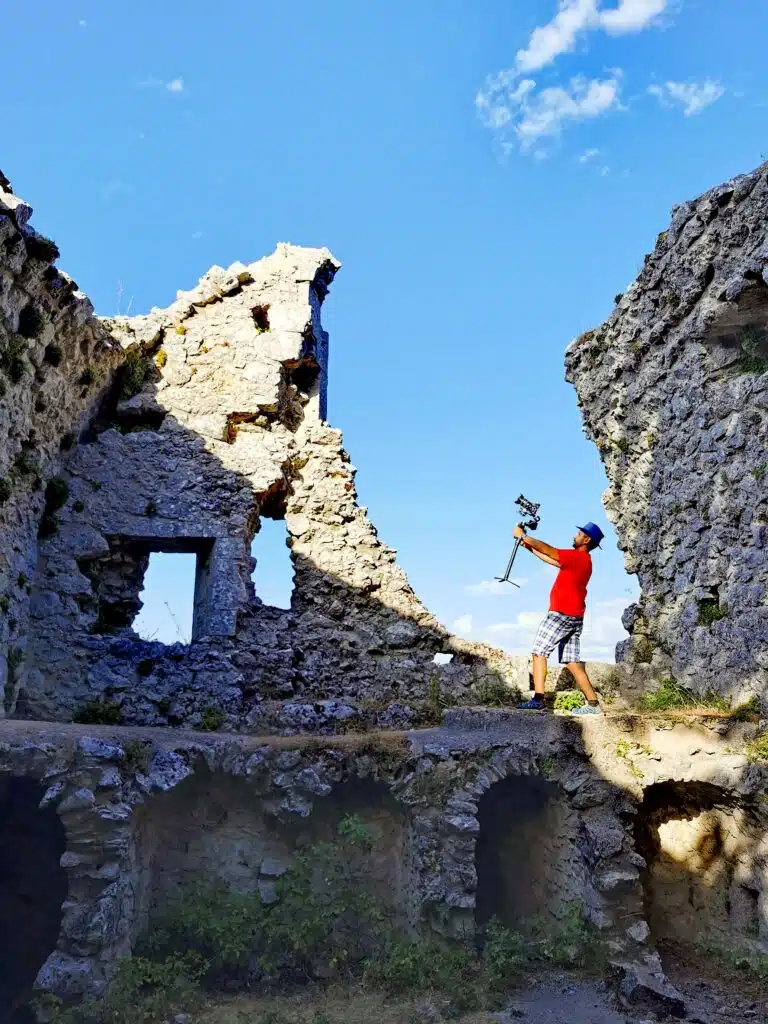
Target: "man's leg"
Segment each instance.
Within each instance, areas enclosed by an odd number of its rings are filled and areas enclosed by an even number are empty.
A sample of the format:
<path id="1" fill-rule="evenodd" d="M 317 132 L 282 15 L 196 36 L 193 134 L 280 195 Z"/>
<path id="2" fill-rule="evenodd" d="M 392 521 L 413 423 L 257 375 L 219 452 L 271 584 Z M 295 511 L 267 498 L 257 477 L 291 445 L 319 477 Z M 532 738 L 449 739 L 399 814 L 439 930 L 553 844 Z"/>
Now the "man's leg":
<path id="1" fill-rule="evenodd" d="M 583 620 L 576 620 L 576 625 L 573 631 L 566 640 L 560 650 L 561 659 L 571 673 L 587 702 L 582 708 L 574 710 L 573 714 L 584 715 L 600 714 L 599 702 L 581 660 L 580 642 L 583 625 Z"/>
<path id="2" fill-rule="evenodd" d="M 547 658 L 557 643 L 559 623 L 556 618 L 550 612 L 539 625 L 533 646 L 533 664 L 534 696 L 529 700 L 518 707 L 524 710 L 545 710 L 544 691 L 547 672 Z"/>
<path id="3" fill-rule="evenodd" d="M 582 663 L 578 662 L 570 662 L 566 666 L 575 680 L 579 688 L 584 695 L 589 704 L 598 704 L 597 696 Z"/>
<path id="4" fill-rule="evenodd" d="M 534 689 L 536 697 L 543 699 L 545 691 L 545 685 L 547 673 L 547 659 L 544 655 L 534 653 L 532 657 L 533 661 L 533 675 Z"/>

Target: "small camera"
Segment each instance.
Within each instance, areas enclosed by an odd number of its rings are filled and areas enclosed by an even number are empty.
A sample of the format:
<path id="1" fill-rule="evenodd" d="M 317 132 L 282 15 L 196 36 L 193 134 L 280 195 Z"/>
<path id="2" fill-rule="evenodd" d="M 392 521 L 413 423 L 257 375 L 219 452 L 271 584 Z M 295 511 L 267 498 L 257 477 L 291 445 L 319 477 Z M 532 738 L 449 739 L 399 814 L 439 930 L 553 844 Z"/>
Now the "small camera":
<path id="1" fill-rule="evenodd" d="M 540 504 L 530 501 L 521 494 L 515 502 L 523 517 L 519 524 L 524 530 L 535 531 L 539 525 L 540 519 L 539 512 Z M 518 538 L 515 545 L 503 576 L 495 578 L 500 582 L 507 582 L 518 588 L 519 585 L 511 579 L 511 572 L 522 538 Z"/>
<path id="2" fill-rule="evenodd" d="M 519 523 L 527 530 L 535 531 L 539 525 L 540 519 L 539 511 L 540 503 L 535 503 L 526 498 L 521 494 L 515 502 L 519 508 L 524 517 L 528 517 L 526 521 Z"/>

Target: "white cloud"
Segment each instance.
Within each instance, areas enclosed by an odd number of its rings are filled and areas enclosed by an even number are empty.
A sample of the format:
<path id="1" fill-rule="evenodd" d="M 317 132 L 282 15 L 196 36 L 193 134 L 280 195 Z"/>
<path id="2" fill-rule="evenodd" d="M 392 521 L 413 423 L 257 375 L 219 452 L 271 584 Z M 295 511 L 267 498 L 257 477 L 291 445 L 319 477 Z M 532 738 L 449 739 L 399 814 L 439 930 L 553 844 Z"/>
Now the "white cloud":
<path id="1" fill-rule="evenodd" d="M 192 240 L 197 240 L 203 237 L 203 232 L 199 230 L 194 231 L 191 236 Z"/>
<path id="2" fill-rule="evenodd" d="M 489 127 L 499 129 L 508 126 L 516 136 L 521 149 L 526 150 L 542 139 L 558 137 L 567 124 L 597 117 L 612 109 L 620 109 L 620 82 L 617 74 L 602 80 L 597 79 L 589 80 L 581 76 L 572 79 L 567 87 L 555 86 L 535 92 L 535 82 L 527 78 L 513 87 L 508 76 L 504 73 L 489 80 L 486 91 L 478 93 L 476 103 L 481 117 Z"/>
<path id="3" fill-rule="evenodd" d="M 527 72 L 539 70 L 552 62 L 561 54 L 573 49 L 579 36 L 589 28 L 595 25 L 597 18 L 596 0 L 560 0 L 558 11 L 552 21 L 545 25 L 535 28 L 531 35 L 528 45 L 516 54 L 516 68 L 518 72 Z"/>
<path id="4" fill-rule="evenodd" d="M 587 80 L 581 77 L 573 78 L 567 88 L 555 87 L 544 89 L 528 102 L 521 112 L 522 116 L 515 129 L 523 149 L 530 147 L 535 141 L 543 137 L 558 137 L 568 122 L 590 119 L 619 106 L 619 82 L 617 77 L 603 80 Z"/>
<path id="5" fill-rule="evenodd" d="M 509 583 L 496 580 L 485 580 L 478 583 L 466 586 L 466 591 L 474 595 L 483 596 L 499 596 L 513 594 L 514 590 Z M 528 582 L 527 578 L 515 578 L 513 582 L 521 586 Z"/>
<path id="6" fill-rule="evenodd" d="M 83 27 L 87 27 L 87 20 L 83 19 L 80 19 L 78 23 L 80 27 L 85 28 Z"/>
<path id="7" fill-rule="evenodd" d="M 669 6 L 669 0 L 621 0 L 615 9 L 601 11 L 599 17 L 600 27 L 609 33 L 615 35 L 635 33 L 643 30 L 657 20 Z"/>
<path id="8" fill-rule="evenodd" d="M 584 151 L 579 158 L 579 162 L 583 164 L 588 162 L 600 154 L 600 150 L 596 148 L 592 148 Z"/>
<path id="9" fill-rule="evenodd" d="M 725 91 L 724 87 L 718 82 L 708 79 L 700 83 L 687 83 L 668 81 L 661 85 L 652 85 L 648 87 L 648 92 L 659 100 L 662 105 L 667 106 L 682 105 L 684 115 L 688 117 L 699 113 L 722 97 Z"/>
<path id="10" fill-rule="evenodd" d="M 164 89 L 169 92 L 178 94 L 184 91 L 185 85 L 183 78 L 179 77 L 166 81 L 155 76 L 149 76 L 138 83 L 140 88 Z"/>
<path id="11" fill-rule="evenodd" d="M 580 37 L 592 31 L 602 30 L 612 35 L 619 35 L 639 32 L 650 26 L 668 8 L 669 0 L 620 0 L 617 7 L 606 10 L 599 5 L 598 0 L 560 0 L 556 14 L 550 22 L 533 30 L 527 46 L 516 53 L 515 70 L 521 74 L 537 71 L 554 62 L 561 54 L 573 51 Z"/>
<path id="12" fill-rule="evenodd" d="M 599 116 L 611 110 L 620 109 L 620 71 L 610 71 L 604 79 L 588 79 L 581 75 L 572 78 L 567 86 L 558 85 L 539 90 L 536 82 L 530 75 L 554 63 L 560 55 L 574 50 L 581 38 L 591 32 L 603 31 L 611 35 L 635 33 L 650 27 L 669 6 L 670 0 L 619 0 L 615 7 L 606 9 L 599 0 L 559 0 L 556 14 L 549 23 L 534 28 L 526 46 L 517 52 L 514 66 L 487 78 L 485 85 L 476 95 L 476 108 L 482 121 L 501 137 L 503 152 L 513 148 L 507 139 L 508 133 L 513 135 L 521 149 L 529 150 L 539 138 L 557 138 L 567 125 Z M 538 159 L 547 154 L 540 149 L 533 149 Z"/>
<path id="13" fill-rule="evenodd" d="M 459 635 L 466 635 L 472 632 L 473 619 L 471 614 L 466 614 L 456 619 L 453 624 L 453 632 Z"/>

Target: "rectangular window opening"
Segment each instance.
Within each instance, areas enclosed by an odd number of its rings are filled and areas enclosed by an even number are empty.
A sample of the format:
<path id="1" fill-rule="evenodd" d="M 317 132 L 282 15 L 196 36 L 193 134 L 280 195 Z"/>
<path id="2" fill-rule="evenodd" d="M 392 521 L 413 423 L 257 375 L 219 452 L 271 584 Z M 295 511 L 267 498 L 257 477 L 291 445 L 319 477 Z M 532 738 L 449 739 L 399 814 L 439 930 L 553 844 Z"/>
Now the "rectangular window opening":
<path id="1" fill-rule="evenodd" d="M 198 554 L 160 551 L 150 553 L 139 599 L 142 605 L 131 627 L 142 639 L 170 645 L 179 643 L 188 645 L 192 642 Z"/>
<path id="2" fill-rule="evenodd" d="M 267 606 L 280 609 L 290 609 L 295 580 L 293 565 L 287 543 L 288 535 L 285 521 L 261 517 L 260 528 L 254 538 L 251 549 L 251 555 L 256 561 L 256 567 L 252 575 L 257 599 Z"/>

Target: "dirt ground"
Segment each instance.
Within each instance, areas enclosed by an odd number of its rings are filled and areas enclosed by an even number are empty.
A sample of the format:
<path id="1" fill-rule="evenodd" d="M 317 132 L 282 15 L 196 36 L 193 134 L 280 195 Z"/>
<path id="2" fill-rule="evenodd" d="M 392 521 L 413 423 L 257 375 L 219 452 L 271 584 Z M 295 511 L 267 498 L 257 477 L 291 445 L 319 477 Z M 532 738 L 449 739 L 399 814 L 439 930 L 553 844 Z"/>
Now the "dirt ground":
<path id="1" fill-rule="evenodd" d="M 438 996 L 384 1002 L 382 997 L 352 988 L 306 992 L 293 996 L 267 999 L 240 997 L 217 1004 L 195 1018 L 195 1024 L 444 1024 L 443 1005 Z M 603 981 L 556 972 L 543 972 L 528 984 L 511 994 L 504 1009 L 497 1012 L 479 1012 L 453 1019 L 456 1024 L 655 1024 L 660 1020 L 671 1022 L 677 1018 L 630 1011 L 619 1007 L 611 987 Z M 768 984 L 762 985 L 739 972 L 703 958 L 696 966 L 681 951 L 666 950 L 666 965 L 670 979 L 687 1000 L 687 1024 L 766 1024 L 768 1020 Z"/>

